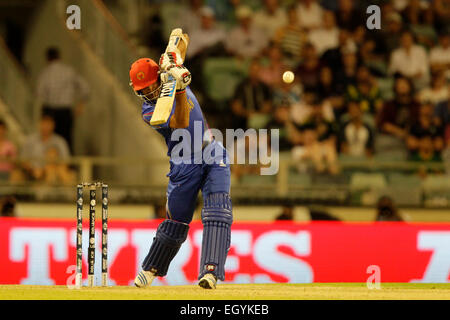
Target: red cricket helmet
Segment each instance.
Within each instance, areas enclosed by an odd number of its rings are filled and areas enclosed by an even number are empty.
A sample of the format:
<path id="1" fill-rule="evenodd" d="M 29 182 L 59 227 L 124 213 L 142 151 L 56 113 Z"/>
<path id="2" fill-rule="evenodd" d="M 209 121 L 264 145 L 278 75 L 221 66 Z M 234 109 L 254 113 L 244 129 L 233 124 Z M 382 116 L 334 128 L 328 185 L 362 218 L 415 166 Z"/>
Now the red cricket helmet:
<path id="1" fill-rule="evenodd" d="M 161 84 L 154 90 L 150 92 L 140 92 L 145 89 L 149 87 L 158 81 L 159 75 L 159 65 L 153 60 L 149 58 L 142 58 L 135 61 L 131 66 L 129 76 L 130 74 L 130 85 L 138 96 L 149 102 L 155 100 L 159 95 Z"/>

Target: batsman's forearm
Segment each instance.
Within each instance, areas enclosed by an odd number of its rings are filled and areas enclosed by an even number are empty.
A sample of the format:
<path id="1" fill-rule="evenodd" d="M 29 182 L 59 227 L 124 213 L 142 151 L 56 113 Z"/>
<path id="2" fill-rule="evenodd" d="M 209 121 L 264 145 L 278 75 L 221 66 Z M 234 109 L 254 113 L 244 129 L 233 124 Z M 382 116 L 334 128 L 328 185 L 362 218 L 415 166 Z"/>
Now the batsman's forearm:
<path id="1" fill-rule="evenodd" d="M 184 93 L 177 94 L 175 97 L 176 102 L 175 109 L 174 113 L 170 121 L 170 127 L 173 128 L 185 128 L 189 126 L 190 106 L 188 102 L 186 92 L 182 92 Z"/>

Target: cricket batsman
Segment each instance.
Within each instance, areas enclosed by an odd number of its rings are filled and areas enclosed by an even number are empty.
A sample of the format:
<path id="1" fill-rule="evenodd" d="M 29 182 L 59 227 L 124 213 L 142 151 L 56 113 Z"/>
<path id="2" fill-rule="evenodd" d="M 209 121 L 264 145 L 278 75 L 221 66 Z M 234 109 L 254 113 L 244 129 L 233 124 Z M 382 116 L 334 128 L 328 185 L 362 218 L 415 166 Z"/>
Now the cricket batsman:
<path id="1" fill-rule="evenodd" d="M 188 235 L 189 225 L 192 220 L 198 193 L 201 189 L 203 200 L 202 216 L 203 235 L 198 283 L 200 287 L 207 289 L 215 289 L 218 278 L 223 281 L 225 277 L 224 267 L 231 240 L 232 208 L 230 193 L 230 169 L 226 151 L 220 143 L 211 138 L 203 138 L 208 127 L 199 104 L 189 85 L 191 81 L 191 74 L 183 63 L 189 39 L 188 34 L 183 34 L 181 29 L 173 29 L 166 52 L 161 55 L 159 64 L 148 58 L 141 58 L 133 63 L 130 70 L 130 84 L 137 95 L 143 100 L 142 111 L 142 119 L 163 136 L 167 145 L 170 162 L 169 182 L 167 188 L 166 219 L 159 225 L 149 251 L 142 264 L 142 270 L 135 279 L 135 285 L 140 288 L 149 287 L 156 276 L 166 276 L 170 264 Z M 172 153 L 179 141 L 170 139 L 176 129 L 185 129 L 194 137 L 194 123 L 201 128 L 202 150 L 196 150 L 192 147 L 191 155 L 183 154 L 183 159 L 191 158 L 190 163 L 175 161 Z M 176 91 L 170 105 L 162 105 L 157 102 L 169 79 L 176 79 Z M 222 147 L 221 152 L 211 153 L 213 161 L 194 161 L 206 147 L 215 150 Z M 152 126 L 152 118 L 158 113 L 168 115 L 164 123 Z"/>

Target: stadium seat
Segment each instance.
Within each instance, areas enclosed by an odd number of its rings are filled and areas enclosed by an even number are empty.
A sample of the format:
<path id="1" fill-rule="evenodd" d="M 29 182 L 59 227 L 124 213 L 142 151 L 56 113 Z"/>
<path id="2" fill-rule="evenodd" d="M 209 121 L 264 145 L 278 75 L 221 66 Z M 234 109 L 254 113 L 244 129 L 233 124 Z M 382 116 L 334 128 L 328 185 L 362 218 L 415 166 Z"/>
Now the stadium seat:
<path id="1" fill-rule="evenodd" d="M 421 188 L 422 184 L 422 180 L 421 179 L 418 175 L 410 174 L 395 173 L 391 173 L 388 177 L 389 185 L 392 186 L 397 186 L 405 188 Z"/>
<path id="2" fill-rule="evenodd" d="M 240 180 L 241 185 L 254 186 L 259 186 L 274 185 L 276 182 L 276 176 L 272 175 L 243 175 Z"/>
<path id="3" fill-rule="evenodd" d="M 279 153 L 279 157 L 280 161 L 289 161 L 292 157 L 291 151 L 290 150 L 288 151 L 280 151 Z"/>
<path id="4" fill-rule="evenodd" d="M 393 88 L 394 80 L 391 78 L 377 78 L 378 86 L 380 90 L 381 97 L 385 100 L 389 100 L 389 99 L 393 98 Z"/>
<path id="5" fill-rule="evenodd" d="M 399 150 L 395 151 L 393 150 L 389 152 L 384 152 L 376 154 L 374 154 L 374 158 L 373 159 L 377 162 L 387 162 L 402 161 L 406 161 L 407 159 L 407 153 L 403 150 Z"/>
<path id="6" fill-rule="evenodd" d="M 301 187 L 310 187 L 311 185 L 311 177 L 307 174 L 303 174 L 305 173 L 300 174 L 295 172 L 290 172 L 289 175 L 288 179 L 288 183 L 289 185 L 293 185 Z"/>
<path id="7" fill-rule="evenodd" d="M 383 195 L 388 196 L 393 199 L 397 206 L 420 206 L 422 202 L 422 197 L 423 193 L 421 188 L 406 188 L 403 186 L 390 186 L 383 191 L 385 192 L 378 194 L 381 196 Z"/>
<path id="8" fill-rule="evenodd" d="M 236 87 L 242 79 L 244 79 L 247 73 L 247 67 L 246 63 L 240 63 L 234 58 L 210 58 L 205 61 L 203 68 L 203 77 L 205 78 L 206 90 L 209 97 L 216 101 L 225 101 L 232 98 Z"/>
<path id="9" fill-rule="evenodd" d="M 395 203 L 398 205 L 405 205 L 409 206 L 416 205 L 420 205 L 422 197 L 422 182 L 421 178 L 417 175 L 413 174 L 404 174 L 396 172 L 397 173 L 390 173 L 388 176 L 389 187 L 386 190 L 386 195 L 387 195 L 394 199 Z"/>
<path id="10" fill-rule="evenodd" d="M 367 62 L 367 66 L 374 72 L 377 74 L 381 75 L 386 76 L 388 72 L 388 68 L 387 64 L 383 61 L 373 61 L 371 62 Z"/>
<path id="11" fill-rule="evenodd" d="M 365 163 L 369 160 L 365 157 L 361 156 L 353 156 L 345 154 L 339 154 L 338 158 L 340 167 L 341 167 L 341 174 L 346 176 L 345 177 L 347 182 L 349 181 L 350 176 L 354 173 L 364 171 L 369 171 L 369 169 L 365 169 L 359 165 L 357 165 L 361 163 Z"/>
<path id="12" fill-rule="evenodd" d="M 364 114 L 363 115 L 363 122 L 367 124 L 372 130 L 374 130 L 376 126 L 375 124 L 375 120 L 373 115 L 366 113 Z M 342 123 L 346 123 L 350 121 L 350 115 L 347 113 L 340 117 L 340 122 Z"/>
<path id="13" fill-rule="evenodd" d="M 429 175 L 424 179 L 423 183 L 423 187 L 425 192 L 430 192 L 444 190 L 450 190 L 450 178 L 446 175 L 438 175 L 432 174 L 434 175 Z"/>
<path id="14" fill-rule="evenodd" d="M 404 161 L 407 159 L 408 153 L 404 142 L 397 138 L 393 136 L 384 134 L 380 134 L 376 136 L 375 145 L 375 152 L 374 159 L 377 161 Z"/>
<path id="15" fill-rule="evenodd" d="M 339 154 L 338 158 L 340 163 L 343 164 L 352 163 L 361 161 L 365 161 L 368 159 L 364 156 L 356 156 L 345 154 Z"/>
<path id="16" fill-rule="evenodd" d="M 424 179 L 423 184 L 423 193 L 424 197 L 423 201 L 425 206 L 429 206 L 448 207 L 450 200 L 450 178 L 448 175 L 430 174 Z"/>
<path id="17" fill-rule="evenodd" d="M 380 173 L 368 173 L 358 172 L 351 175 L 350 181 L 350 188 L 354 190 L 370 189 L 373 190 L 382 189 L 386 187 L 387 185 L 386 179 L 384 175 Z"/>
<path id="18" fill-rule="evenodd" d="M 327 187 L 335 185 L 343 185 L 348 184 L 349 180 L 347 175 L 343 174 L 335 175 L 323 174 L 319 174 L 314 176 L 312 181 L 315 186 L 320 186 Z"/>

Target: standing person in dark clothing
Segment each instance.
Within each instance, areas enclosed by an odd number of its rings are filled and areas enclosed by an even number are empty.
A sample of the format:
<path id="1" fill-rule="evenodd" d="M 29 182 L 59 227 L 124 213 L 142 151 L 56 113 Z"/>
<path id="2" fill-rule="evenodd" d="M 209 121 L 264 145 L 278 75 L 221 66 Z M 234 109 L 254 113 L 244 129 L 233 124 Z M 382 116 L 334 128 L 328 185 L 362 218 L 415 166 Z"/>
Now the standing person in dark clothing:
<path id="1" fill-rule="evenodd" d="M 339 28 L 346 29 L 352 31 L 357 27 L 363 24 L 361 17 L 363 17 L 362 13 L 356 6 L 355 1 L 351 0 L 338 0 L 338 9 L 336 13 L 337 21 Z"/>
<path id="2" fill-rule="evenodd" d="M 271 92 L 269 87 L 261 81 L 260 76 L 261 67 L 258 60 L 254 59 L 251 63 L 249 69 L 249 74 L 248 78 L 243 80 L 236 88 L 234 98 L 231 103 L 232 117 L 232 126 L 236 129 L 240 128 L 245 129 L 251 127 L 259 129 L 255 127 L 260 121 L 259 125 L 263 126 L 268 122 L 262 123 L 265 119 L 269 119 L 272 108 L 271 99 Z"/>
<path id="3" fill-rule="evenodd" d="M 286 205 L 282 207 L 282 212 L 275 217 L 275 221 L 293 221 L 294 219 L 294 217 L 293 206 L 289 205 Z"/>
<path id="4" fill-rule="evenodd" d="M 390 197 L 386 196 L 382 196 L 378 201 L 377 206 L 377 210 L 376 221 L 403 221 L 403 219 L 398 212 L 397 208 L 395 205 L 394 201 Z"/>
<path id="5" fill-rule="evenodd" d="M 271 121 L 267 125 L 268 132 L 271 132 L 271 129 L 278 129 L 279 146 L 279 150 L 283 152 L 284 151 L 290 151 L 293 145 L 289 138 L 289 134 L 288 123 L 290 120 L 290 106 L 288 101 L 282 101 L 280 104 L 275 106 L 274 115 Z"/>
<path id="6" fill-rule="evenodd" d="M 71 67 L 60 61 L 60 51 L 56 48 L 52 47 L 47 49 L 46 55 L 47 65 L 41 73 L 37 82 L 37 95 L 42 104 L 42 113 L 52 117 L 55 121 L 55 132 L 63 137 L 68 143 L 70 149 L 72 150 L 73 146 L 72 139 L 72 132 L 74 117 L 81 114 L 89 93 L 89 88 L 85 80 Z"/>

